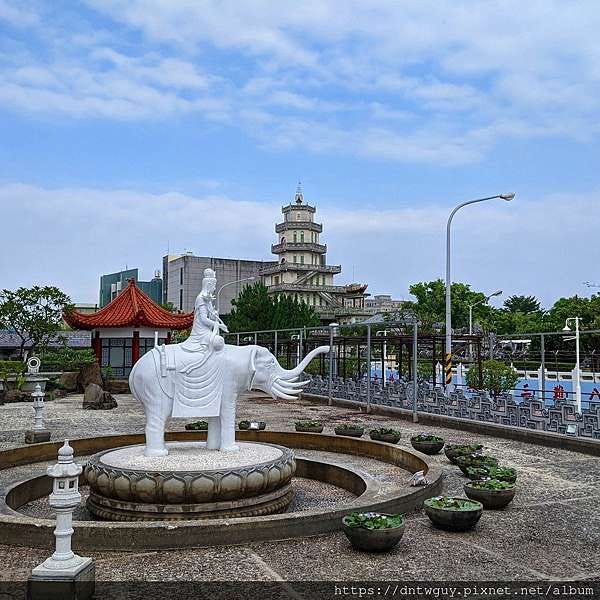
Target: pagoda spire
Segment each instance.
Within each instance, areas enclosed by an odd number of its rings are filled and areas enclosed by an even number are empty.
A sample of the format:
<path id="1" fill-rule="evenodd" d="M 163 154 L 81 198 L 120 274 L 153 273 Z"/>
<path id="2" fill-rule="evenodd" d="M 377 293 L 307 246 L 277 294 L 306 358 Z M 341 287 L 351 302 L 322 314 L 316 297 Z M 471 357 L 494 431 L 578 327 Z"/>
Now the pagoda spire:
<path id="1" fill-rule="evenodd" d="M 297 187 L 295 195 L 295 200 L 296 204 L 302 204 L 303 202 L 303 194 L 302 185 L 300 181 L 299 180 Z"/>

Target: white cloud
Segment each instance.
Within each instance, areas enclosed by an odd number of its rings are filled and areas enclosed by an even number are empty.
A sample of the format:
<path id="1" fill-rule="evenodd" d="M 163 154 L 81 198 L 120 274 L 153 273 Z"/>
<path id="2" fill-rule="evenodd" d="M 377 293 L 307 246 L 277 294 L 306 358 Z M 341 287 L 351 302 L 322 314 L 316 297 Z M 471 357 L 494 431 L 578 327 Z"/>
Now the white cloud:
<path id="1" fill-rule="evenodd" d="M 79 301 L 95 301 L 99 275 L 126 267 L 139 267 L 144 278 L 160 267 L 163 254 L 190 250 L 199 255 L 272 260 L 270 245 L 275 239 L 273 224 L 281 218 L 279 205 L 210 194 L 197 197 L 176 193 L 152 194 L 129 190 L 77 188 L 50 189 L 24 184 L 0 185 L 0 204 L 3 220 L 13 224 L 4 230 L 4 244 L 20 251 L 2 259 L 0 288 L 40 283 L 57 284 Z M 511 203 L 496 201 L 474 206 L 458 213 L 453 224 L 453 280 L 466 281 L 481 290 L 503 289 L 506 295 L 513 293 L 535 294 L 547 304 L 558 296 L 589 292 L 580 283 L 593 278 L 597 256 L 592 252 L 600 223 L 597 216 L 600 190 L 584 195 L 557 195 L 534 200 L 518 197 Z M 417 208 L 347 210 L 325 206 L 318 207 L 317 218 L 324 223 L 323 241 L 328 244 L 328 263 L 344 266 L 337 283 L 351 281 L 353 271 L 356 279 L 369 284 L 371 293 L 390 293 L 397 297 L 407 297 L 410 283 L 443 276 L 447 207 L 423 204 Z"/>
<path id="2" fill-rule="evenodd" d="M 313 152 L 343 153 L 395 161 L 455 165 L 475 163 L 489 155 L 498 143 L 512 140 L 556 137 L 586 142 L 597 139 L 599 132 L 600 47 L 597 43 L 600 15 L 595 2 L 564 3 L 557 0 L 508 1 L 474 5 L 465 1 L 446 3 L 424 0 L 362 2 L 358 0 L 267 1 L 89 0 L 88 5 L 113 23 L 99 31 L 80 14 L 70 20 L 68 11 L 59 21 L 48 10 L 43 16 L 44 27 L 37 27 L 37 42 L 49 52 L 39 52 L 32 43 L 30 53 L 0 55 L 0 102 L 17 110 L 60 114 L 64 117 L 126 119 L 163 119 L 186 113 L 237 126 L 273 148 L 301 147 Z M 14 24 L 40 18 L 31 10 L 0 0 L 0 12 Z"/>

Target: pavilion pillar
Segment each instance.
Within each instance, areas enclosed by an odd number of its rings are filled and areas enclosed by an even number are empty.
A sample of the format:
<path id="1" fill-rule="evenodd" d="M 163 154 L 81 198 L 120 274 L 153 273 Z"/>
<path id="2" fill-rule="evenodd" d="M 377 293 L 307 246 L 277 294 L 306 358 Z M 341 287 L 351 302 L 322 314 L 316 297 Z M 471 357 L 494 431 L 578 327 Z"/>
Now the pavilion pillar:
<path id="1" fill-rule="evenodd" d="M 132 366 L 136 364 L 140 357 L 140 348 L 139 331 L 133 331 L 132 348 Z"/>
<path id="2" fill-rule="evenodd" d="M 168 331 L 166 337 L 165 343 L 167 344 L 171 344 L 171 331 Z"/>
<path id="3" fill-rule="evenodd" d="M 92 340 L 92 348 L 96 357 L 98 364 L 101 364 L 102 355 L 100 333 L 97 329 Z"/>

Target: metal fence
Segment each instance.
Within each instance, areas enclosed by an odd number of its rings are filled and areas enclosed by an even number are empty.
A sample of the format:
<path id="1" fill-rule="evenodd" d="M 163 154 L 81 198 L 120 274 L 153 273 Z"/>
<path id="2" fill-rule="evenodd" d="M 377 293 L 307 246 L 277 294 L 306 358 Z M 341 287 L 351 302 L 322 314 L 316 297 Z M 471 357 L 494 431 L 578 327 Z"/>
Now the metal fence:
<path id="1" fill-rule="evenodd" d="M 576 411 L 573 381 L 577 376 L 575 365 L 575 352 L 559 342 L 564 332 L 507 336 L 453 335 L 453 384 L 444 387 L 443 366 L 444 338 L 442 334 L 419 333 L 415 323 L 397 322 L 377 326 L 358 324 L 333 327 L 297 328 L 228 334 L 227 341 L 238 345 L 257 344 L 268 347 L 286 369 L 295 366 L 307 352 L 320 345 L 330 345 L 330 354 L 321 355 L 305 370 L 310 382 L 304 391 L 331 400 L 338 398 L 364 403 L 368 411 L 375 404 L 410 409 L 417 421 L 418 411 L 585 437 L 600 438 L 600 371 L 600 349 L 595 363 L 595 343 L 600 348 L 600 331 L 581 332 L 581 340 L 585 338 L 579 374 L 583 395 L 580 412 Z M 520 377 L 515 388 L 496 397 L 483 390 L 482 361 L 492 357 L 512 365 Z M 473 389 L 466 386 L 466 375 L 471 368 L 476 370 L 475 385 Z"/>

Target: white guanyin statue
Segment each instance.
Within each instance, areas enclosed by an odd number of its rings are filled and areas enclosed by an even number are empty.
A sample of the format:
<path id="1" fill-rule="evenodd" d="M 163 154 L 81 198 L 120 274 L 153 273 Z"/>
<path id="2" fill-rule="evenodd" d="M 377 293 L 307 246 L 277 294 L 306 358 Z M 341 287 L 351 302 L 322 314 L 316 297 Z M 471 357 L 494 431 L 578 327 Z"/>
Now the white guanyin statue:
<path id="1" fill-rule="evenodd" d="M 312 351 L 292 370 L 283 369 L 268 349 L 257 345 L 239 346 L 226 344 L 219 332 L 228 332 L 213 304 L 216 279 L 213 269 L 205 269 L 201 292 L 196 299 L 193 326 L 189 337 L 184 343 L 160 346 L 143 355 L 132 369 L 129 380 L 132 393 L 143 405 L 146 417 L 146 456 L 163 456 L 169 453 L 164 441 L 165 425 L 169 417 L 202 417 L 208 421 L 207 449 L 235 452 L 239 448 L 235 443 L 235 416 L 237 399 L 241 393 L 250 390 L 260 390 L 283 399 L 295 400 L 306 382 L 299 382 L 298 378 L 311 360 L 319 354 L 329 352 L 329 346 L 321 346 Z"/>

